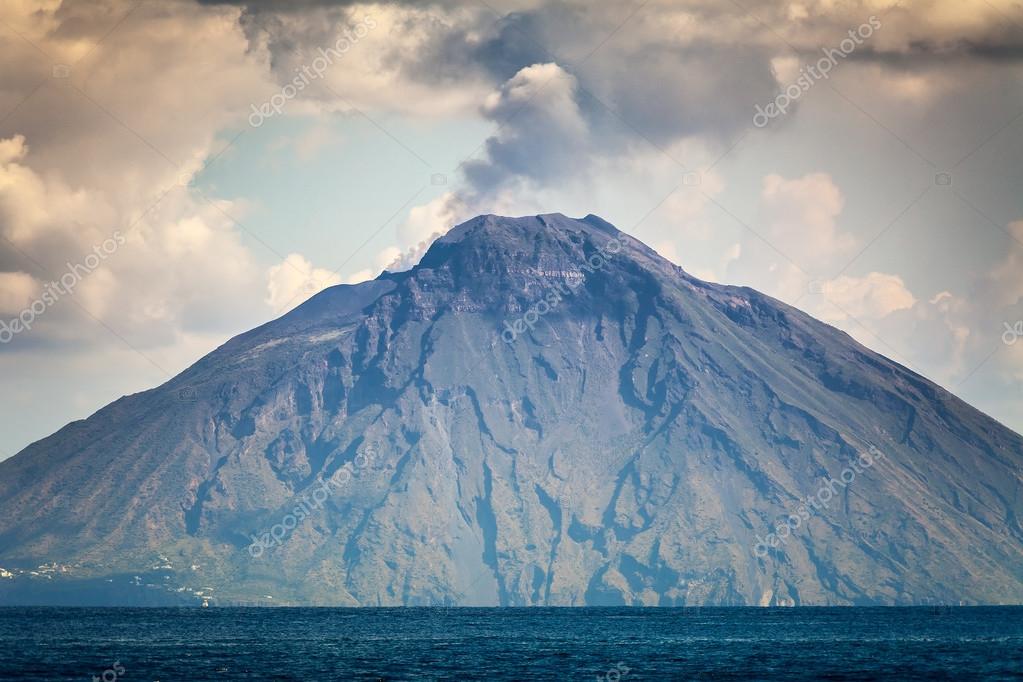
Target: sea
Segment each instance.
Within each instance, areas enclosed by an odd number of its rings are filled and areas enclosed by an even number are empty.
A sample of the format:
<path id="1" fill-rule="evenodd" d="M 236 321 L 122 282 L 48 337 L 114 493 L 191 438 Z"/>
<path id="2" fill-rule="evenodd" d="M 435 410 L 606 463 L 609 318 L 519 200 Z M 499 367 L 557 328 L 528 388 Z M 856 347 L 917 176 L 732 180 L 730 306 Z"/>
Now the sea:
<path id="1" fill-rule="evenodd" d="M 655 680 L 1023 680 L 1023 607 L 935 607 L 895 608 L 338 608 L 0 608 L 0 680 L 190 681 L 259 680 L 580 680 L 618 682 Z"/>

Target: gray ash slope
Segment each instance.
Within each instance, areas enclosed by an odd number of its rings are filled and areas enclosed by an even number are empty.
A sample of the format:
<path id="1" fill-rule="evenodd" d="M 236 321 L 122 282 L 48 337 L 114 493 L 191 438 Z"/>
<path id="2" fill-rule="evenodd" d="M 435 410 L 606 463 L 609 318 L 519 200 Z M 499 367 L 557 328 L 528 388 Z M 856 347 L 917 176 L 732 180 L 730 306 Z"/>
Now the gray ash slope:
<path id="1" fill-rule="evenodd" d="M 413 604 L 592 605 L 1023 603 L 1023 569 L 1020 484 L 1023 438 L 918 375 L 858 344 L 845 334 L 752 289 L 702 283 L 599 218 L 546 215 L 525 218 L 477 217 L 437 240 L 416 268 L 361 284 L 329 288 L 284 317 L 233 339 L 157 390 L 128 396 L 0 463 L 0 567 L 59 561 L 89 580 L 133 573 L 166 559 L 224 600 L 273 596 L 276 603 L 343 605 Z M 883 454 L 779 546 L 758 557 L 753 546 L 810 495 L 872 447 Z M 258 559 L 249 552 L 250 538 L 278 524 L 318 483 L 357 458 L 370 464 Z M 519 317 L 561 282 L 575 285 L 558 306 L 512 344 L 501 340 L 502 323 Z M 580 264 L 615 238 L 623 246 L 606 264 L 588 274 Z"/>

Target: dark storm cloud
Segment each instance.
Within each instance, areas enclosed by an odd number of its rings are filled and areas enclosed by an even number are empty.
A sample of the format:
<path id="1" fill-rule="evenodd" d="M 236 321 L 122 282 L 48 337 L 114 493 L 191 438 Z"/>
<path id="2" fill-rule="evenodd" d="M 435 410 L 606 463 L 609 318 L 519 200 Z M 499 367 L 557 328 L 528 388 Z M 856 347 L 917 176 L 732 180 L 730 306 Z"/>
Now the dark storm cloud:
<path id="1" fill-rule="evenodd" d="M 431 39 L 411 60 L 408 55 L 395 55 L 394 64 L 410 76 L 425 82 L 444 82 L 473 71 L 481 72 L 498 83 L 508 80 L 525 67 L 555 60 L 548 47 L 548 33 L 555 18 L 532 12 L 516 12 L 495 19 L 491 14 L 481 15 L 478 25 L 452 25 L 438 18 L 434 19 L 428 28 Z M 482 29 L 483 37 L 478 36 Z"/>
<path id="2" fill-rule="evenodd" d="M 722 145 L 749 126 L 753 105 L 772 99 L 780 86 L 771 65 L 773 58 L 791 56 L 809 60 L 877 12 L 885 21 L 876 38 L 853 53 L 849 61 L 883 63 L 900 70 L 926 71 L 949 59 L 1017 60 L 1023 50 L 1020 30 L 1000 20 L 921 25 L 921 13 L 894 5 L 890 12 L 849 3 L 831 9 L 830 14 L 791 19 L 792 4 L 782 0 L 764 0 L 750 13 L 730 3 L 695 0 L 674 3 L 653 1 L 637 7 L 621 4 L 549 2 L 501 15 L 484 3 L 394 1 L 388 4 L 401 9 L 388 37 L 387 53 L 380 56 L 383 67 L 410 81 L 448 92 L 483 82 L 494 88 L 493 101 L 479 103 L 482 115 L 496 124 L 497 132 L 485 143 L 483 156 L 465 167 L 472 194 L 486 194 L 518 180 L 544 181 L 566 170 L 566 158 L 585 168 L 587 159 L 613 158 L 643 140 L 663 149 L 685 138 L 697 137 Z M 275 66 L 287 56 L 324 43 L 355 2 L 344 0 L 301 0 L 284 4 L 265 0 L 199 0 L 207 4 L 231 4 L 244 8 L 240 20 L 251 40 L 265 38 Z M 509 85 L 528 89 L 529 97 L 520 98 Z"/>
<path id="3" fill-rule="evenodd" d="M 642 49 L 621 59 L 613 52 L 598 56 L 578 74 L 581 84 L 599 100 L 590 104 L 599 111 L 606 106 L 616 112 L 626 124 L 637 129 L 656 144 L 668 144 L 679 138 L 694 135 L 729 136 L 749 124 L 749 111 L 755 102 L 773 96 L 776 84 L 770 65 L 771 53 L 761 48 L 723 48 L 708 45 L 695 47 L 677 48 L 659 46 Z"/>
<path id="4" fill-rule="evenodd" d="M 242 7 L 249 11 L 256 12 L 277 12 L 282 13 L 307 11 L 312 8 L 346 7 L 358 4 L 365 4 L 354 0 L 197 0 L 199 5 L 230 5 Z M 430 2 L 424 2 L 420 0 L 392 0 L 385 4 L 406 5 L 416 7 L 426 7 L 434 5 L 450 5 L 457 4 L 452 0 L 437 0 Z"/>
<path id="5" fill-rule="evenodd" d="M 958 59 L 964 56 L 995 61 L 1018 61 L 1023 59 L 1023 31 L 1017 31 L 1016 35 L 1008 34 L 982 40 L 964 39 L 948 42 L 917 40 L 910 43 L 907 50 L 891 52 L 871 52 L 863 58 L 885 61 L 901 61 L 908 64 L 947 59 Z"/>

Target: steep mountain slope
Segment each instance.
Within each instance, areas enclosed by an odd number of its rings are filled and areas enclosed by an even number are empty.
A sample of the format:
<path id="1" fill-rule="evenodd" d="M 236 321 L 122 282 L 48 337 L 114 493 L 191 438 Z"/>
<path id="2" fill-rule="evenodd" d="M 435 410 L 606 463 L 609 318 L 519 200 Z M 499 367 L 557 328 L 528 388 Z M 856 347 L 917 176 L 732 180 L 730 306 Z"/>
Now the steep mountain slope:
<path id="1" fill-rule="evenodd" d="M 700 282 L 594 215 L 580 220 L 546 215 L 526 218 L 479 217 L 453 229 L 410 271 L 324 291 L 286 316 L 233 339 L 157 390 L 126 397 L 0 463 L 0 567 L 67 564 L 67 572 L 46 584 L 88 586 L 160 567 L 162 589 L 201 585 L 221 601 L 273 597 L 274 603 L 578 605 L 589 604 L 881 604 L 966 601 L 1023 603 L 1023 570 L 1020 484 L 1023 438 L 914 373 L 862 347 L 846 335 L 754 290 Z M 17 601 L 30 578 L 22 575 L 0 587 L 0 600 Z"/>

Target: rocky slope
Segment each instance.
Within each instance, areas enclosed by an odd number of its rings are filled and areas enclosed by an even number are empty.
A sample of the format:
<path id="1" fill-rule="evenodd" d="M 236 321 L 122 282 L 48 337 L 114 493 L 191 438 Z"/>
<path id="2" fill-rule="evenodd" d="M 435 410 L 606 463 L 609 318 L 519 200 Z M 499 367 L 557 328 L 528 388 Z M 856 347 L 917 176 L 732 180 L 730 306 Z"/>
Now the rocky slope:
<path id="1" fill-rule="evenodd" d="M 754 290 L 702 283 L 599 218 L 546 215 L 525 218 L 479 217 L 453 229 L 410 271 L 326 290 L 284 317 L 233 339 L 160 388 L 124 398 L 0 463 L 0 567 L 25 569 L 49 561 L 69 568 L 43 581 L 24 574 L 0 582 L 0 601 L 75 601 L 75 590 L 102 602 L 97 585 L 150 581 L 168 595 L 201 593 L 221 602 L 273 598 L 273 603 L 370 604 L 595 605 L 1023 603 L 1023 569 L 1020 484 L 1023 438 L 912 372 L 862 347 L 845 334 Z"/>

